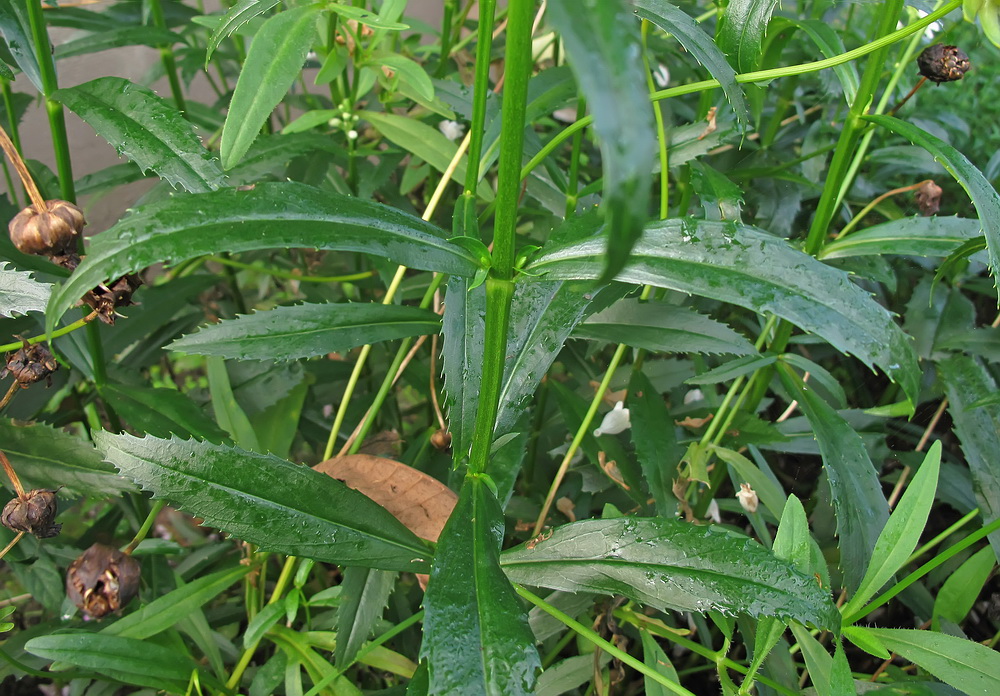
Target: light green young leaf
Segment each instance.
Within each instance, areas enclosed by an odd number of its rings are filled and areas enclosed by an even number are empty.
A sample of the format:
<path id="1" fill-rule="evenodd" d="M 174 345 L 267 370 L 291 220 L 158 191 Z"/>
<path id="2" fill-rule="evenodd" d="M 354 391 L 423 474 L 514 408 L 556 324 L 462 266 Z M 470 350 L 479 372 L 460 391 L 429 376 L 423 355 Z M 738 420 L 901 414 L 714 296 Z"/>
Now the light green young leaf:
<path id="1" fill-rule="evenodd" d="M 867 628 L 868 632 L 884 644 L 886 648 L 912 662 L 954 688 L 971 696 L 993 696 L 1000 692 L 1000 653 L 974 641 L 931 631 L 903 629 Z"/>
<path id="2" fill-rule="evenodd" d="M 434 87 L 430 77 L 421 65 L 406 57 L 398 54 L 388 54 L 373 58 L 372 62 L 377 65 L 386 67 L 394 71 L 400 80 L 410 85 L 418 96 L 429 102 L 434 99 Z"/>
<path id="3" fill-rule="evenodd" d="M 328 8 L 346 20 L 353 20 L 376 29 L 398 31 L 408 30 L 409 26 L 398 22 L 387 20 L 382 16 L 362 7 L 340 4 L 330 5 Z"/>
<path id="4" fill-rule="evenodd" d="M 227 10 L 219 25 L 215 30 L 209 40 L 206 50 L 205 70 L 207 71 L 212 55 L 224 39 L 255 17 L 260 15 L 277 5 L 280 0 L 241 0 Z"/>
<path id="5" fill-rule="evenodd" d="M 260 448 L 255 432 L 246 414 L 235 398 L 231 385 L 224 359 L 213 355 L 206 360 L 206 370 L 215 418 L 221 428 L 228 433 L 239 446 L 245 449 L 259 452 Z"/>

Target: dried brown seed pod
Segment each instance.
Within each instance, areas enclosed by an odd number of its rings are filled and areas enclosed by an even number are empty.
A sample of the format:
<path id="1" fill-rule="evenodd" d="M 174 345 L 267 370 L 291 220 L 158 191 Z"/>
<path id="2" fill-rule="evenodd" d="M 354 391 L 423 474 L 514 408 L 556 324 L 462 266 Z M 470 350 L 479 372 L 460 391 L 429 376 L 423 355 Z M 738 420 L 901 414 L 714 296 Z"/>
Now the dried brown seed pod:
<path id="1" fill-rule="evenodd" d="M 967 55 L 956 46 L 940 44 L 935 44 L 925 49 L 917 58 L 918 69 L 921 75 L 937 83 L 960 80 L 971 67 L 971 63 Z"/>
<path id="2" fill-rule="evenodd" d="M 31 533 L 39 538 L 48 538 L 56 536 L 60 532 L 62 525 L 53 523 L 57 513 L 57 503 L 55 491 L 38 489 L 31 491 L 8 502 L 0 515 L 0 523 L 14 531 Z"/>
<path id="3" fill-rule="evenodd" d="M 4 376 L 9 372 L 22 388 L 27 388 L 31 384 L 50 377 L 51 373 L 58 369 L 58 363 L 47 347 L 41 343 L 32 345 L 22 339 L 23 347 L 17 351 L 6 354 L 6 368 L 0 373 L 0 377 Z"/>
<path id="4" fill-rule="evenodd" d="M 437 449 L 443 451 L 449 448 L 452 442 L 452 434 L 446 430 L 438 430 L 434 433 L 433 433 L 430 439 L 431 444 Z"/>
<path id="5" fill-rule="evenodd" d="M 112 612 L 119 611 L 131 601 L 138 592 L 141 570 L 139 562 L 117 549 L 100 544 L 94 544 L 73 562 L 68 568 L 66 582 L 67 595 L 77 607 L 93 618 L 101 618 Z"/>
<path id="6" fill-rule="evenodd" d="M 41 212 L 33 205 L 24 209 L 13 218 L 9 224 L 10 237 L 16 247 L 24 253 L 50 256 L 63 254 L 76 247 L 76 240 L 86 223 L 82 212 L 77 206 L 67 201 L 54 199 L 46 202 L 49 210 Z"/>
<path id="7" fill-rule="evenodd" d="M 114 325 L 116 315 L 115 308 L 132 305 L 131 299 L 134 291 L 142 285 L 142 280 L 136 274 L 129 274 L 119 278 L 109 285 L 101 285 L 84 295 L 83 301 L 97 312 L 99 318 L 105 323 Z"/>
<path id="8" fill-rule="evenodd" d="M 928 180 L 920 186 L 915 195 L 916 202 L 921 215 L 926 216 L 930 216 L 936 214 L 940 208 L 940 201 L 942 193 L 942 189 L 933 180 Z"/>

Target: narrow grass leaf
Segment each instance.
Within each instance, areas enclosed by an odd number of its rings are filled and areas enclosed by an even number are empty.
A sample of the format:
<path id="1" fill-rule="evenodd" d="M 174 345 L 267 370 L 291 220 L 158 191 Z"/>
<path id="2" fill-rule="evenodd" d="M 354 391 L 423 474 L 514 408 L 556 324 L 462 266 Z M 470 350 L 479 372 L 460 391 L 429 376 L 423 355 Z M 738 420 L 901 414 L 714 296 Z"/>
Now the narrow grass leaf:
<path id="1" fill-rule="evenodd" d="M 281 101 L 299 74 L 309 51 L 317 37 L 317 23 L 320 13 L 319 5 L 308 5 L 284 11 L 268 19 L 254 37 L 235 88 L 222 134 L 220 150 L 223 167 L 228 170 L 238 164 L 257 136 L 271 112 Z"/>
<path id="2" fill-rule="evenodd" d="M 223 17 L 222 21 L 212 34 L 208 42 L 206 49 L 205 67 L 207 71 L 212 55 L 224 39 L 228 37 L 246 23 L 277 5 L 280 0 L 242 0 L 230 7 Z"/>
<path id="3" fill-rule="evenodd" d="M 0 264 L 0 316 L 13 317 L 18 314 L 25 314 L 30 311 L 43 312 L 51 294 L 52 285 L 34 280 L 30 273 L 16 270 L 4 262 Z"/>
<path id="4" fill-rule="evenodd" d="M 531 694 L 540 662 L 527 621 L 527 615 L 498 562 L 499 549 L 503 536 L 503 514 L 497 501 L 481 477 L 467 477 L 456 507 L 441 536 L 424 602 L 425 614 L 421 659 L 428 661 L 430 693 L 493 693 L 514 696 Z"/>
<path id="5" fill-rule="evenodd" d="M 255 431 L 246 413 L 236 399 L 232 388 L 230 379 L 224 359 L 217 356 L 211 356 L 206 361 L 206 372 L 215 418 L 221 429 L 230 435 L 237 445 L 245 449 L 260 452 L 261 450 Z"/>
<path id="6" fill-rule="evenodd" d="M 630 251 L 643 233 L 642 227 L 648 216 L 651 174 L 655 159 L 653 115 L 645 85 L 643 66 L 640 57 L 639 25 L 625 0 L 552 0 L 548 6 L 547 19 L 559 33 L 578 83 L 594 118 L 594 129 L 600 141 L 604 191 L 601 205 L 610 230 L 605 247 L 597 258 L 603 265 L 600 277 L 605 282 L 616 276 L 628 260 Z"/>
<path id="7" fill-rule="evenodd" d="M 54 47 L 54 54 L 57 59 L 62 59 L 95 53 L 111 49 L 127 46 L 146 46 L 151 47 L 170 46 L 182 40 L 179 36 L 170 31 L 153 26 L 127 26 L 88 34 L 82 37 L 65 42 Z"/>
<path id="8" fill-rule="evenodd" d="M 672 516 L 676 511 L 677 499 L 673 492 L 673 480 L 675 472 L 675 463 L 680 461 L 683 451 L 678 443 L 676 433 L 664 399 L 642 371 L 635 370 L 629 384 L 628 399 L 631 427 L 629 431 L 642 471 L 646 485 L 655 502 L 657 514 L 662 517 Z"/>
<path id="9" fill-rule="evenodd" d="M 426 571 L 431 556 L 429 548 L 382 507 L 333 478 L 273 456 L 254 453 L 238 448 L 177 439 L 137 438 L 127 434 L 117 435 L 102 432 L 95 434 L 96 444 L 107 460 L 146 490 L 205 520 L 206 525 L 216 527 L 266 550 L 323 561 L 393 570 Z"/>
<path id="10" fill-rule="evenodd" d="M 835 240 L 824 246 L 818 257 L 822 259 L 844 258 L 858 256 L 904 255 L 930 257 L 947 257 L 969 240 L 981 239 L 982 226 L 979 220 L 955 217 L 905 217 L 854 232 L 843 238 Z"/>
<path id="11" fill-rule="evenodd" d="M 730 381 L 773 364 L 777 361 L 778 355 L 749 355 L 731 360 L 702 374 L 687 379 L 684 383 L 697 385 L 714 384 Z"/>
<path id="12" fill-rule="evenodd" d="M 992 696 L 1000 692 L 1000 653 L 990 648 L 973 641 L 937 632 L 905 629 L 867 628 L 869 632 L 884 644 L 887 649 L 898 654 L 925 670 L 952 687 L 971 696 Z"/>

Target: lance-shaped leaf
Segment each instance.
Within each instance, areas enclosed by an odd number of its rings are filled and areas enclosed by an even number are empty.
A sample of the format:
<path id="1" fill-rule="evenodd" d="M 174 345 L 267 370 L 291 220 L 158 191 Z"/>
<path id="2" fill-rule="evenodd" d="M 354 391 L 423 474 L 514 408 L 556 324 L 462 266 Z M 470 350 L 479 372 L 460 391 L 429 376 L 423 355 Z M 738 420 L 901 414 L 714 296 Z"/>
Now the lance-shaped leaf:
<path id="1" fill-rule="evenodd" d="M 152 171 L 173 186 L 197 193 L 218 189 L 225 184 L 225 177 L 218 163 L 204 147 L 180 112 L 149 89 L 117 77 L 103 77 L 77 86 L 56 91 L 55 97 L 76 114 L 113 146 L 118 154 L 134 162 L 144 171 Z"/>
<path id="2" fill-rule="evenodd" d="M 478 405 L 484 350 L 486 301 L 485 286 L 470 289 L 471 280 L 460 277 L 453 277 L 448 280 L 443 317 L 443 384 L 447 400 L 448 428 L 453 438 L 452 445 L 458 459 L 469 453 Z"/>
<path id="3" fill-rule="evenodd" d="M 1000 195 L 983 174 L 960 152 L 945 142 L 908 122 L 886 115 L 872 115 L 862 117 L 906 138 L 916 145 L 921 147 L 934 156 L 935 160 L 944 166 L 968 193 L 979 215 L 979 221 L 986 240 L 989 257 L 989 262 L 995 282 L 1000 282 Z"/>
<path id="4" fill-rule="evenodd" d="M 625 299 L 589 317 L 573 331 L 572 337 L 605 341 L 609 343 L 619 343 L 656 352 L 748 355 L 757 352 L 748 340 L 727 326 L 689 308 L 661 302 L 643 302 L 636 299 Z"/>
<path id="5" fill-rule="evenodd" d="M 894 322 L 891 315 L 844 274 L 791 247 L 783 240 L 751 227 L 726 223 L 675 219 L 650 225 L 617 280 L 637 284 L 650 284 L 728 302 L 762 313 L 772 313 L 820 336 L 840 351 L 853 354 L 869 366 L 877 365 L 901 386 L 912 404 L 917 401 L 920 373 L 911 341 Z M 525 271 L 540 274 L 543 279 L 592 279 L 601 276 L 603 240 L 599 237 L 553 247 L 538 255 Z"/>
<path id="6" fill-rule="evenodd" d="M 636 15 L 651 22 L 676 38 L 681 45 L 703 65 L 718 82 L 734 110 L 738 122 L 745 125 L 748 119 L 747 108 L 742 90 L 736 80 L 736 74 L 723 53 L 716 45 L 710 36 L 688 15 L 673 4 L 664 0 L 633 0 L 633 5 Z"/>
<path id="7" fill-rule="evenodd" d="M 28 78 L 39 93 L 44 92 L 41 74 L 31 33 L 26 4 L 22 2 L 0 2 L 0 30 L 5 40 L 8 50 L 20 69 Z"/>
<path id="8" fill-rule="evenodd" d="M 514 582 L 569 591 L 623 595 L 658 609 L 778 617 L 838 630 L 841 617 L 829 595 L 811 578 L 752 540 L 714 526 L 704 527 L 666 518 L 621 518 L 576 522 L 557 528 L 549 539 L 507 551 L 500 558 L 505 572 Z"/>
<path id="9" fill-rule="evenodd" d="M 481 478 L 469 476 L 463 486 L 458 503 L 441 536 L 425 599 L 424 637 L 421 648 L 421 659 L 428 661 L 431 693 L 503 694 L 512 696 L 531 694 L 540 660 L 527 621 L 527 615 L 498 562 L 504 527 L 502 511 L 495 497 Z"/>
<path id="10" fill-rule="evenodd" d="M 380 618 L 395 584 L 396 574 L 392 572 L 353 566 L 343 570 L 341 601 L 337 613 L 336 664 L 343 670 L 352 664 L 363 644 L 370 636 L 377 622 Z"/>
<path id="11" fill-rule="evenodd" d="M 102 432 L 95 435 L 96 444 L 109 462 L 147 491 L 202 519 L 208 524 L 267 550 L 324 561 L 392 570 L 426 571 L 430 555 L 429 547 L 375 502 L 331 477 L 281 459 L 236 448 L 195 441 L 135 437 Z"/>
<path id="12" fill-rule="evenodd" d="M 57 59 L 61 59 L 88 54 L 125 46 L 145 45 L 150 47 L 165 46 L 170 46 L 180 41 L 180 37 L 172 32 L 153 26 L 124 26 L 111 29 L 106 31 L 94 32 L 58 45 L 54 47 L 54 54 Z"/>
<path id="13" fill-rule="evenodd" d="M 211 325 L 179 339 L 170 345 L 169 349 L 192 354 L 213 355 L 242 360 L 288 360 L 345 351 L 358 346 L 396 339 L 437 333 L 440 329 L 440 318 L 433 312 L 415 307 L 363 303 L 343 304 L 330 303 L 283 306 Z"/>
<path id="14" fill-rule="evenodd" d="M 819 258 L 826 259 L 889 254 L 934 257 L 945 257 L 957 250 L 964 242 L 981 237 L 981 222 L 974 219 L 951 217 L 908 217 L 867 228 L 831 242 L 820 251 Z"/>
<path id="15" fill-rule="evenodd" d="M 650 179 L 655 157 L 653 115 L 646 89 L 640 50 L 639 26 L 625 0 L 554 0 L 549 2 L 547 18 L 560 34 L 572 68 L 594 118 L 594 128 L 600 140 L 604 180 L 602 206 L 611 232 L 597 258 L 606 264 L 600 276 L 608 281 L 619 272 L 629 257 L 629 252 L 642 234 L 642 226 L 648 217 Z"/>
<path id="16" fill-rule="evenodd" d="M 52 285 L 34 280 L 30 273 L 13 270 L 7 263 L 0 263 L 0 316 L 11 317 L 31 311 L 43 312 L 51 294 Z"/>
<path id="17" fill-rule="evenodd" d="M 295 182 L 258 184 L 252 191 L 226 190 L 172 198 L 141 207 L 96 237 L 87 255 L 68 282 L 54 294 L 48 309 L 48 321 L 52 326 L 85 292 L 102 282 L 159 262 L 175 262 L 224 250 L 234 253 L 267 248 L 300 247 L 369 253 L 414 268 L 472 277 L 478 265 L 471 253 L 442 239 L 440 229 L 411 215 L 377 203 L 320 190 Z"/>
<path id="18" fill-rule="evenodd" d="M 149 387 L 114 383 L 109 381 L 97 387 L 101 397 L 135 429 L 159 437 L 168 437 L 173 434 L 185 437 L 192 436 L 216 442 L 223 442 L 227 436 L 206 414 L 203 409 L 183 393 L 174 389 Z"/>
<path id="19" fill-rule="evenodd" d="M 206 51 L 205 68 L 207 69 L 212 55 L 222 41 L 256 16 L 262 14 L 277 4 L 281 0 L 241 0 L 228 10 L 224 16 L 223 20 L 215 30 L 209 40 Z"/>
<path id="20" fill-rule="evenodd" d="M 768 23 L 774 10 L 778 4 L 778 0 L 732 0 L 726 7 L 719 31 L 718 40 L 719 46 L 729 57 L 735 68 L 742 73 L 754 71 L 758 68 L 762 55 L 762 45 Z"/>

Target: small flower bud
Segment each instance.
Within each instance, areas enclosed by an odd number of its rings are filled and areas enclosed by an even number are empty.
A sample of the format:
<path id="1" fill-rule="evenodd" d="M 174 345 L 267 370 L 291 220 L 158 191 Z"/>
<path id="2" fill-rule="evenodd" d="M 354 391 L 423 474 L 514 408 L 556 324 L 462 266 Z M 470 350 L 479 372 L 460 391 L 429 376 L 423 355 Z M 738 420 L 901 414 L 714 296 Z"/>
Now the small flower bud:
<path id="1" fill-rule="evenodd" d="M 443 120 L 438 125 L 439 131 L 449 140 L 453 141 L 463 136 L 464 132 L 464 126 L 456 121 L 450 120 Z"/>
<path id="2" fill-rule="evenodd" d="M 937 83 L 960 80 L 971 67 L 970 59 L 962 50 L 955 46 L 940 44 L 935 44 L 925 49 L 917 58 L 918 69 L 921 75 Z"/>
<path id="3" fill-rule="evenodd" d="M 757 511 L 759 502 L 758 496 L 748 483 L 741 483 L 741 489 L 736 495 L 741 505 L 746 512 L 751 514 Z"/>
<path id="4" fill-rule="evenodd" d="M 437 449 L 441 451 L 447 450 L 451 446 L 452 440 L 452 434 L 446 430 L 438 430 L 434 433 L 433 433 L 430 439 L 431 444 Z"/>
<path id="5" fill-rule="evenodd" d="M 942 189 L 934 181 L 928 180 L 918 189 L 915 198 L 920 213 L 924 216 L 930 216 L 936 214 L 940 208 L 940 201 L 942 193 Z"/>
<path id="6" fill-rule="evenodd" d="M 34 205 L 25 208 L 13 218 L 9 224 L 10 237 L 15 246 L 24 253 L 42 255 L 62 254 L 76 247 L 76 238 L 82 231 L 86 223 L 82 211 L 74 204 L 61 200 L 51 200 L 46 202 L 49 207 L 47 211 L 39 213 Z"/>
<path id="7" fill-rule="evenodd" d="M 630 427 L 630 414 L 629 409 L 624 408 L 624 402 L 618 401 L 612 410 L 605 414 L 604 418 L 601 424 L 593 433 L 596 438 L 608 434 L 617 434 L 622 432 Z"/>
<path id="8" fill-rule="evenodd" d="M 4 376 L 9 372 L 23 389 L 30 385 L 43 379 L 48 378 L 50 374 L 58 369 L 58 363 L 47 347 L 42 344 L 31 345 L 22 339 L 23 347 L 15 352 L 6 354 L 6 366 L 0 376 Z"/>
<path id="9" fill-rule="evenodd" d="M 73 562 L 68 568 L 66 583 L 67 595 L 76 606 L 93 618 L 101 618 L 112 612 L 120 610 L 130 602 L 138 592 L 141 569 L 138 561 L 116 549 L 100 544 L 94 544 Z"/>
<path id="10" fill-rule="evenodd" d="M 31 491 L 8 502 L 0 515 L 0 523 L 14 531 L 31 533 L 39 538 L 48 538 L 56 536 L 61 530 L 62 525 L 53 523 L 57 513 L 57 504 L 55 492 L 50 490 L 39 490 Z"/>
<path id="11" fill-rule="evenodd" d="M 352 129 L 347 132 L 347 138 L 352 141 L 357 139 L 358 137 L 358 133 L 357 131 Z"/>

